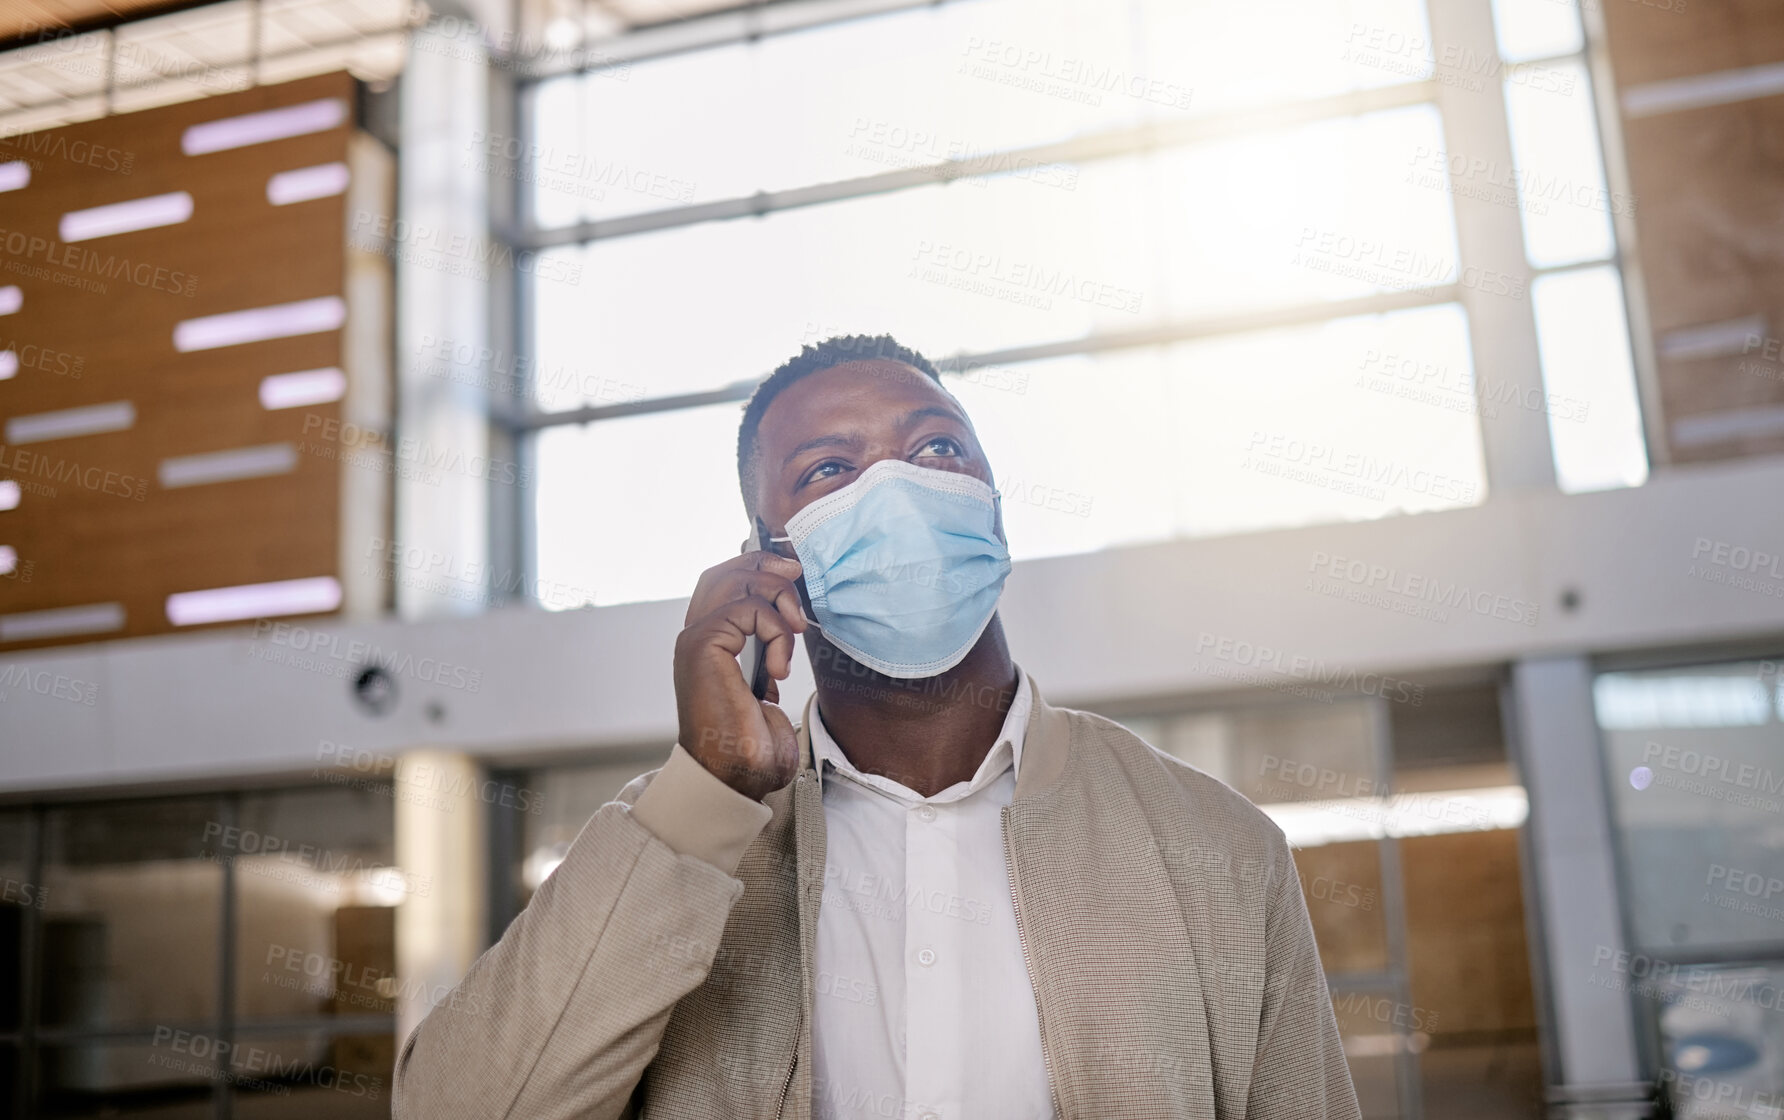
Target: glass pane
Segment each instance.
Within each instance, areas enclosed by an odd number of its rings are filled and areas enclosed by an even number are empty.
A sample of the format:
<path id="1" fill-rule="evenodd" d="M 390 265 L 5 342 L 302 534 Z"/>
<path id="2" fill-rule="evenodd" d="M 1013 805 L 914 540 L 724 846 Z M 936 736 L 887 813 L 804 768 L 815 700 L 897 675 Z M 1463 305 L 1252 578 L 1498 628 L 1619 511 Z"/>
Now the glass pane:
<path id="1" fill-rule="evenodd" d="M 1748 661 L 1700 667 L 1600 675 L 1594 688 L 1615 818 L 1619 831 L 1634 945 L 1657 954 L 1758 946 L 1784 951 L 1784 833 L 1777 824 L 1784 807 L 1784 725 L 1768 712 L 1768 700 L 1776 686 L 1776 663 Z"/>
<path id="2" fill-rule="evenodd" d="M 726 404 L 544 430 L 537 436 L 537 565 L 541 602 L 557 609 L 690 596 L 701 571 L 739 552 L 750 531 L 738 484 L 736 445 L 741 406 Z M 590 485 L 590 480 L 626 478 L 627 485 Z M 640 468 L 647 458 L 657 469 Z"/>
<path id="3" fill-rule="evenodd" d="M 1425 1040 L 1419 1029 L 1424 1025 L 1419 1011 L 1385 990 L 1340 989 L 1332 993 L 1338 1028 L 1362 1115 L 1367 1120 L 1384 1120 L 1400 1116 L 1397 1080 L 1397 1060 L 1412 1046 L 1422 1047 Z"/>
<path id="4" fill-rule="evenodd" d="M 1493 9 L 1499 55 L 1505 60 L 1513 63 L 1574 53 L 1583 49 L 1583 32 L 1578 9 L 1574 3 L 1555 0 L 1494 0 Z"/>
<path id="5" fill-rule="evenodd" d="M 1442 150 L 1436 109 L 1420 106 L 1148 154 L 1053 168 L 1046 176 L 1013 173 L 780 212 L 761 219 L 707 223 L 560 251 L 561 266 L 581 276 L 580 285 L 544 285 L 534 324 L 540 368 L 567 367 L 656 396 L 708 389 L 762 376 L 808 342 L 836 333 L 890 333 L 936 358 L 1129 329 L 1165 318 L 1212 315 L 1440 286 L 1458 278 L 1450 198 L 1403 172 L 1419 153 Z M 582 402 L 576 392 L 555 391 L 539 397 L 541 408 L 564 408 Z"/>
<path id="6" fill-rule="evenodd" d="M 1648 463 L 1620 274 L 1612 265 L 1537 277 L 1531 291 L 1546 398 L 1538 404 L 1547 412 L 1558 484 L 1565 494 L 1643 484 L 1648 476 Z"/>
<path id="7" fill-rule="evenodd" d="M 230 854 L 218 846 L 224 835 L 217 798 L 190 798 L 90 804 L 51 810 L 45 820 L 45 882 L 42 1023 L 61 1027 L 149 1026 L 210 1020 L 217 1015 L 219 931 L 222 913 L 222 861 Z"/>
<path id="8" fill-rule="evenodd" d="M 233 1090 L 232 1115 L 240 1120 L 283 1120 L 300 1117 L 327 1117 L 331 1120 L 367 1120 L 390 1117 L 390 1086 L 395 1054 L 395 1038 L 391 1033 L 334 1037 L 318 1031 L 239 1036 L 230 1055 L 228 1078 Z"/>
<path id="9" fill-rule="evenodd" d="M 1784 1090 L 1784 969 L 1753 966 L 1692 968 L 1665 978 L 1629 981 L 1646 997 L 1660 1003 L 1659 1028 L 1663 1066 L 1659 1080 L 1674 1106 L 1673 1115 L 1681 1120 L 1771 1120 L 1779 1115 Z"/>
<path id="10" fill-rule="evenodd" d="M 154 1117 L 158 1120 L 211 1120 L 216 1115 L 214 1102 L 217 1039 L 210 1033 L 169 1026 L 159 1029 L 149 1042 L 86 1042 L 47 1046 L 38 1053 L 39 1116 L 49 1117 Z"/>
<path id="11" fill-rule="evenodd" d="M 558 865 L 571 844 L 594 813 L 616 796 L 629 781 L 661 764 L 660 755 L 655 758 L 546 769 L 529 773 L 524 784 L 534 792 L 534 799 L 540 810 L 521 817 L 521 866 L 518 870 L 523 905 Z"/>
<path id="12" fill-rule="evenodd" d="M 1302 848 L 1295 856 L 1303 891 L 1319 949 L 1322 966 L 1328 978 L 1354 973 L 1385 971 L 1389 966 L 1386 913 L 1382 891 L 1380 842 L 1356 841 Z"/>
<path id="13" fill-rule="evenodd" d="M 973 371 L 945 379 L 972 419 L 994 468 L 1013 556 L 1018 559 L 1088 551 L 1116 545 L 1462 507 L 1485 499 L 1485 479 L 1464 315 L 1445 306 L 1275 331 Z M 538 435 L 537 538 L 541 600 L 553 608 L 685 596 L 701 571 L 736 552 L 749 532 L 736 482 L 735 445 L 740 407 L 727 404 L 545 430 Z M 589 486 L 587 479 L 631 478 L 627 487 Z M 649 472 L 636 468 L 644 457 L 664 466 Z M 664 521 L 665 507 L 685 515 Z"/>
<path id="14" fill-rule="evenodd" d="M 387 787 L 283 790 L 242 796 L 239 829 L 219 839 L 235 859 L 237 908 L 237 1021 L 297 1018 L 314 1015 L 390 1014 L 398 980 L 394 948 L 395 906 L 411 892 L 426 892 L 432 884 L 405 876 L 394 864 L 394 803 Z"/>
<path id="15" fill-rule="evenodd" d="M 22 1020 L 24 962 L 22 956 L 25 928 L 33 910 L 41 909 L 47 901 L 46 895 L 28 876 L 30 813 L 26 811 L 0 812 L 0 1032 L 16 1031 Z M 0 1103 L 10 1100 L 10 1091 L 0 1093 Z"/>
<path id="16" fill-rule="evenodd" d="M 1592 98 L 1583 61 L 1569 61 L 1539 67 L 1514 69 L 1507 73 L 1504 88 L 1528 260 L 1538 269 L 1612 257 L 1615 251 L 1611 213 L 1633 213 L 1634 199 L 1607 191 Z M 1503 186 L 1502 178 L 1489 166 L 1483 187 Z"/>
<path id="17" fill-rule="evenodd" d="M 610 69 L 543 85 L 535 100 L 534 205 L 543 226 L 657 209 L 994 153 L 1106 130 L 1422 79 L 1430 72 L 1423 7 L 1417 0 L 1364 0 L 1338 5 L 1300 0 L 1267 0 L 1247 5 L 1145 2 L 1103 6 L 1060 0 L 976 0 L 920 8 Z M 1229 44 L 1271 40 L 1271 65 L 1262 66 Z"/>
<path id="18" fill-rule="evenodd" d="M 1456 306 L 1442 307 L 1149 348 L 982 369 L 947 380 L 972 419 L 994 467 L 1013 555 L 1022 559 L 1181 537 L 1195 537 L 1472 505 L 1485 498 L 1485 480 L 1465 318 Z"/>

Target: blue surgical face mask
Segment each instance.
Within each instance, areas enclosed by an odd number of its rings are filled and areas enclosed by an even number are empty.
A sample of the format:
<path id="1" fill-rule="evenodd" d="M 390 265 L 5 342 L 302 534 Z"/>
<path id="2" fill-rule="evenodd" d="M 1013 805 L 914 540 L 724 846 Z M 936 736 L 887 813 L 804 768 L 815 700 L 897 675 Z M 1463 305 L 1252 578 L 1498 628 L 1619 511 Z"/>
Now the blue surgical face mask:
<path id="1" fill-rule="evenodd" d="M 802 567 L 813 613 L 824 636 L 855 660 L 888 677 L 906 679 L 936 676 L 963 661 L 992 618 L 1011 566 L 1007 546 L 998 538 L 999 494 L 985 482 L 960 473 L 916 466 L 900 460 L 882 460 L 865 469 L 856 481 L 809 504 L 788 521 L 786 541 L 790 542 Z"/>

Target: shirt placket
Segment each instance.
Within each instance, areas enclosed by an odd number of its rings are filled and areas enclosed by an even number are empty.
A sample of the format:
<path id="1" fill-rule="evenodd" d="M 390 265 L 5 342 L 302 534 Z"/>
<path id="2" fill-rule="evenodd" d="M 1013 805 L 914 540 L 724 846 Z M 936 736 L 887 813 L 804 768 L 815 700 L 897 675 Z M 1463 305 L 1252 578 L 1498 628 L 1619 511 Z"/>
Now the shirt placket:
<path id="1" fill-rule="evenodd" d="M 958 809 L 954 804 L 913 803 L 905 812 L 905 936 L 907 1056 L 905 1094 L 908 1120 L 963 1120 L 964 1056 L 967 1041 L 961 1037 L 964 949 L 960 942 L 959 922 L 948 917 L 948 899 L 959 896 L 956 824 Z"/>

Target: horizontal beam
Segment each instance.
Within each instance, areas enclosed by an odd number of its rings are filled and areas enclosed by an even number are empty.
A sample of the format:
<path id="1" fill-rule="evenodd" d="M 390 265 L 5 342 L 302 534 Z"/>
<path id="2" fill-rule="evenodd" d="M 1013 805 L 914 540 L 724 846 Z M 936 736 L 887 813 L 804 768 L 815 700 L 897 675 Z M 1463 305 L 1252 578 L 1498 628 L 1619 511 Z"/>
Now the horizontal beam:
<path id="1" fill-rule="evenodd" d="M 1772 575 L 1739 567 L 1758 553 L 1784 557 L 1784 521 L 1762 517 L 1784 490 L 1784 457 L 1660 471 L 1640 488 L 1575 495 L 1530 491 L 1461 510 L 1122 548 L 1018 563 L 1000 608 L 1014 655 L 1053 701 L 1154 709 L 1255 685 L 1259 694 L 1305 699 L 1311 688 L 1290 667 L 1315 662 L 1416 684 L 1462 668 L 1500 665 L 1533 656 L 1773 643 L 1784 649 L 1784 600 Z M 676 734 L 670 666 L 685 599 L 559 612 L 513 607 L 455 619 L 239 628 L 0 655 L 0 789 L 13 798 L 103 788 L 111 792 L 281 778 L 309 781 L 346 758 L 385 759 L 420 746 L 465 751 L 502 766 L 607 751 L 666 750 Z M 1394 608 L 1392 582 L 1365 587 L 1328 570 L 1337 560 L 1465 588 L 1472 598 L 1443 617 Z M 397 699 L 381 716 L 356 703 L 349 682 L 370 655 L 392 667 Z M 781 695 L 795 711 L 813 687 L 802 657 Z M 1255 650 L 1281 651 L 1262 667 Z M 345 777 L 388 778 L 347 768 Z"/>
<path id="2" fill-rule="evenodd" d="M 932 363 L 943 373 L 961 372 L 1033 361 L 1305 325 L 1455 302 L 1460 294 L 1455 284 L 1423 289 L 1413 289 L 1370 296 L 1215 317 L 1177 319 L 1131 330 L 1094 333 L 1081 337 L 937 359 Z M 557 411 L 492 412 L 493 421 L 518 432 L 747 400 L 761 379 L 757 377 L 707 391 Z"/>
<path id="3" fill-rule="evenodd" d="M 532 251 L 659 231 L 706 222 L 746 218 L 1023 168 L 1064 163 L 1081 164 L 1145 152 L 1294 127 L 1303 124 L 1432 102 L 1439 88 L 1437 82 L 1425 81 L 1369 89 L 1321 99 L 1106 131 L 1057 142 L 1003 150 L 969 158 L 885 171 L 862 177 L 573 224 L 556 228 L 501 233 L 513 248 Z"/>

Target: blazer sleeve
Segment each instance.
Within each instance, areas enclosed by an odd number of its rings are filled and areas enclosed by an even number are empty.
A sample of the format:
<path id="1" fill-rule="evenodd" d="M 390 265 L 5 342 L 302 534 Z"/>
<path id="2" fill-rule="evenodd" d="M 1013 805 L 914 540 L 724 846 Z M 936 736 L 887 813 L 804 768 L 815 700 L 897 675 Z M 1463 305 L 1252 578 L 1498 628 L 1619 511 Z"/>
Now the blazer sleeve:
<path id="1" fill-rule="evenodd" d="M 1337 1029 L 1336 1020 L 1296 868 L 1286 841 L 1281 839 L 1277 875 L 1266 911 L 1266 963 L 1261 1015 L 1246 1115 L 1255 1120 L 1360 1120 L 1360 1111 Z"/>
<path id="2" fill-rule="evenodd" d="M 773 816 L 770 807 L 731 790 L 677 744 L 664 768 L 636 779 L 591 817 L 557 868 L 499 940 L 477 960 L 459 987 L 427 1016 L 404 1043 L 394 1072 L 392 1114 L 395 1120 L 465 1117 L 540 1120 L 611 1120 L 631 1113 L 630 1098 L 657 1050 L 673 1006 L 707 977 L 730 912 L 745 887 L 733 874 L 745 850 Z"/>

